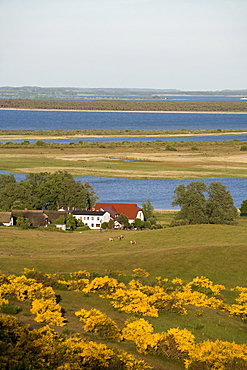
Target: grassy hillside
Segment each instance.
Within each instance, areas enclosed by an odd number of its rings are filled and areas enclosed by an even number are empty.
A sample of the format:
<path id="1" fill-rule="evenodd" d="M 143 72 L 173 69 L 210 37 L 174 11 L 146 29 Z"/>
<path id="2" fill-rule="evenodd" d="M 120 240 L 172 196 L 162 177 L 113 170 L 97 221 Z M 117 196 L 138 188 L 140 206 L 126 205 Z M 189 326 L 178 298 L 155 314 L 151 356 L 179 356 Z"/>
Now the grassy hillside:
<path id="1" fill-rule="evenodd" d="M 1 242 L 0 247 L 1 259 L 0 263 L 1 273 L 6 275 L 15 274 L 22 274 L 24 267 L 45 273 L 56 273 L 68 277 L 70 272 L 82 270 L 87 270 L 96 276 L 117 275 L 116 271 L 120 271 L 124 274 L 117 279 L 126 283 L 132 279 L 133 270 L 137 268 L 145 269 L 150 275 L 146 278 L 140 279 L 146 284 L 150 286 L 155 283 L 157 276 L 171 280 L 177 277 L 187 283 L 197 276 L 205 276 L 216 284 L 223 284 L 227 289 L 221 293 L 228 303 L 233 304 L 236 293 L 229 290 L 237 286 L 247 286 L 246 263 L 246 227 L 244 223 L 239 226 L 213 225 L 195 225 L 149 231 L 123 231 L 124 238 L 121 242 L 117 238 L 119 231 L 89 231 L 81 233 L 74 233 L 33 229 L 23 230 L 12 228 L 0 227 Z M 246 342 L 246 324 L 239 318 L 229 317 L 227 313 L 218 310 L 206 308 L 199 309 L 190 305 L 188 309 L 188 315 L 184 316 L 169 312 L 162 312 L 158 318 L 149 317 L 145 318 L 154 326 L 155 332 L 161 332 L 173 327 L 187 328 L 195 335 L 197 341 L 220 339 L 241 344 Z M 86 295 L 78 292 L 58 290 L 61 305 L 65 311 L 65 317 L 68 322 L 65 330 L 58 327 L 58 331 L 71 334 L 79 332 L 91 340 L 99 340 L 95 334 L 83 331 L 82 325 L 75 316 L 74 312 L 83 308 L 88 310 L 94 308 L 102 311 L 114 320 L 120 328 L 131 315 L 117 311 L 111 306 L 109 301 L 91 293 Z M 162 356 L 142 355 L 137 353 L 134 345 L 130 342 L 113 343 L 106 340 L 100 341 L 116 348 L 122 348 L 149 363 L 157 370 L 178 370 L 184 368 L 180 362 L 168 360 Z M 21 322 L 29 323 L 33 327 L 41 327 L 42 324 L 35 323 L 26 303 L 17 303 L 23 309 L 17 316 Z M 164 224 L 173 216 L 160 213 L 160 219 Z M 137 243 L 130 246 L 130 239 L 135 239 Z M 109 237 L 114 237 L 114 242 L 109 242 Z"/>
<path id="2" fill-rule="evenodd" d="M 121 242 L 117 238 L 119 231 L 89 231 L 81 233 L 73 233 L 33 229 L 25 230 L 4 227 L 0 228 L 1 240 L 0 249 L 1 259 L 0 263 L 1 273 L 6 275 L 15 274 L 22 274 L 24 267 L 45 273 L 56 273 L 68 277 L 70 272 L 86 270 L 97 276 L 112 275 L 117 275 L 116 271 L 120 271 L 124 274 L 117 279 L 126 283 L 132 279 L 133 269 L 142 268 L 149 272 L 149 277 L 140 279 L 149 286 L 155 283 L 157 276 L 171 280 L 177 277 L 187 283 L 197 276 L 205 276 L 217 284 L 223 284 L 227 288 L 222 293 L 224 298 L 228 303 L 232 304 L 237 294 L 229 289 L 238 286 L 247 286 L 246 263 L 246 226 L 242 225 L 238 226 L 214 225 L 194 225 L 150 231 L 123 231 L 124 238 Z M 163 312 L 156 318 L 149 317 L 145 318 L 154 326 L 155 332 L 161 332 L 173 327 L 187 328 L 195 335 L 197 341 L 220 339 L 241 344 L 246 342 L 246 324 L 239 318 L 229 317 L 227 313 L 207 308 L 199 309 L 192 306 L 188 308 L 188 315 L 182 316 L 175 313 Z M 60 297 L 60 303 L 65 311 L 67 323 L 66 329 L 58 328 L 58 331 L 71 334 L 79 332 L 91 340 L 99 340 L 95 334 L 83 331 L 83 327 L 73 313 L 83 308 L 88 310 L 94 308 L 102 311 L 114 320 L 120 328 L 131 315 L 113 309 L 109 301 L 91 293 L 87 295 L 71 291 L 57 290 Z M 168 360 L 162 356 L 142 355 L 137 353 L 134 345 L 129 342 L 113 343 L 106 340 L 100 340 L 111 346 L 123 349 L 146 361 L 156 369 L 177 370 L 184 368 L 180 362 Z M 17 316 L 21 322 L 28 323 L 33 327 L 41 327 L 42 324 L 35 323 L 26 303 L 17 303 L 23 309 Z M 164 224 L 172 215 L 160 214 L 160 219 Z M 135 239 L 138 244 L 130 245 L 130 239 Z M 108 237 L 114 237 L 114 242 L 109 242 Z"/>
<path id="3" fill-rule="evenodd" d="M 229 289 L 233 285 L 247 285 L 246 264 L 246 227 L 242 226 L 214 225 L 192 225 L 181 227 L 142 231 L 124 231 L 124 241 L 117 241 L 118 231 L 91 231 L 80 233 L 68 233 L 29 229 L 30 230 L 20 230 L 16 228 L 0 228 L 1 238 L 0 252 L 1 256 L 1 272 L 9 274 L 13 273 L 18 274 L 22 273 L 24 267 L 33 268 L 48 273 L 65 273 L 85 269 L 102 274 L 106 270 L 119 270 L 129 273 L 135 268 L 140 267 L 149 271 L 150 277 L 161 276 L 171 278 L 179 277 L 187 281 L 198 275 L 204 275 L 219 284 L 225 284 Z M 136 239 L 137 245 L 130 245 L 130 239 Z M 114 243 L 109 243 L 108 237 L 115 237 Z"/>

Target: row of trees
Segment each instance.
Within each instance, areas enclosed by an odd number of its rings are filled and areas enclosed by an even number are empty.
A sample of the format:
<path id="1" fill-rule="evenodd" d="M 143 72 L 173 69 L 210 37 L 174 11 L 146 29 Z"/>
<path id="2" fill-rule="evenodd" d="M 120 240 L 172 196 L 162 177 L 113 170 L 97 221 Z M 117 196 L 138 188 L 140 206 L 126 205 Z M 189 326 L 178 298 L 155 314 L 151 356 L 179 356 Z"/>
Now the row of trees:
<path id="1" fill-rule="evenodd" d="M 26 175 L 25 179 L 19 182 L 18 183 L 13 175 L 0 174 L 0 209 L 3 211 L 10 211 L 13 209 L 45 209 L 56 210 L 63 207 L 75 207 L 79 209 L 88 209 L 92 207 L 98 198 L 95 194 L 93 187 L 87 182 L 83 183 L 74 179 L 73 176 L 66 172 L 59 171 L 53 174 L 46 172 Z"/>
<path id="2" fill-rule="evenodd" d="M 212 182 L 208 187 L 202 181 L 196 181 L 186 185 L 179 185 L 175 190 L 172 205 L 181 207 L 174 220 L 173 225 L 179 224 L 230 224 L 234 225 L 238 216 L 237 210 L 235 206 L 231 195 L 224 185 L 219 182 Z"/>

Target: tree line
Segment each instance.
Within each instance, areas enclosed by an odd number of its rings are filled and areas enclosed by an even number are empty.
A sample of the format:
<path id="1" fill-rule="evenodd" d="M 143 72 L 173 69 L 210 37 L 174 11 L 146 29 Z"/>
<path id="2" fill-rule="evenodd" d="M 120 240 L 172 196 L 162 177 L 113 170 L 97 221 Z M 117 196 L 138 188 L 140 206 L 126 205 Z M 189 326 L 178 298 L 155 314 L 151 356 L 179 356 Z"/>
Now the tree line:
<path id="1" fill-rule="evenodd" d="M 10 211 L 14 209 L 24 209 L 26 208 L 31 210 L 38 209 L 42 209 L 57 210 L 61 208 L 74 207 L 81 209 L 90 209 L 95 203 L 98 198 L 92 186 L 87 182 L 76 181 L 70 173 L 59 171 L 52 174 L 47 172 L 36 173 L 26 175 L 25 179 L 19 182 L 17 182 L 13 174 L 0 174 L 0 211 Z"/>
<path id="2" fill-rule="evenodd" d="M 14 99 L 0 99 L 0 108 L 28 109 L 61 110 L 79 110 L 96 111 L 94 110 L 105 111 L 109 110 L 112 111 L 173 111 L 216 112 L 247 112 L 247 101 L 211 101 L 205 102 L 183 101 L 172 101 L 168 100 L 164 101 L 126 100 L 101 100 L 83 101 L 51 100 Z"/>

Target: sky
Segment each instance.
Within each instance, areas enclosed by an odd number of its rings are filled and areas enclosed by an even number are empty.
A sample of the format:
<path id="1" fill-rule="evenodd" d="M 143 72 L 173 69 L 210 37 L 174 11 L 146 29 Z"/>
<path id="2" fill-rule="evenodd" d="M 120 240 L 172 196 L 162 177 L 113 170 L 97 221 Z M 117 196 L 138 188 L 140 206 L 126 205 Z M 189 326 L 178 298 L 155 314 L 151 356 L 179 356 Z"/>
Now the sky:
<path id="1" fill-rule="evenodd" d="M 80 87 L 85 88 L 143 88 L 212 91 L 228 89 L 247 89 L 247 0 L 0 0 L 0 86 Z"/>

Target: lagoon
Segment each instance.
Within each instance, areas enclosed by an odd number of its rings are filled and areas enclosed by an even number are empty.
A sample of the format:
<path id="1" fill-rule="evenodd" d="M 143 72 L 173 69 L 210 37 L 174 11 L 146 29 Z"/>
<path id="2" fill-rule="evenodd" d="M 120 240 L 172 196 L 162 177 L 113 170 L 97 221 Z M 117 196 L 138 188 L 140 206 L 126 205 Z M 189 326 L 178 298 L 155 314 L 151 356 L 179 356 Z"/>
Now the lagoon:
<path id="1" fill-rule="evenodd" d="M 167 113 L 157 112 L 153 113 L 147 112 L 101 112 L 55 111 L 12 110 L 0 110 L 0 130 L 32 130 L 36 131 L 43 130 L 120 130 L 142 130 L 146 131 L 159 130 L 163 130 L 167 131 L 184 129 L 189 130 L 215 130 L 219 129 L 224 130 L 242 130 L 247 129 L 247 114 L 225 113 Z"/>
<path id="2" fill-rule="evenodd" d="M 68 143 L 89 142 L 94 143 L 92 142 L 107 143 L 118 143 L 126 141 L 131 142 L 153 142 L 157 141 L 174 142 L 206 142 L 223 141 L 238 140 L 243 142 L 247 142 L 247 134 L 230 134 L 226 135 L 222 134 L 223 135 L 212 135 L 188 136 L 165 137 L 161 136 L 151 137 L 135 137 L 131 136 L 119 137 L 106 137 L 102 138 L 98 137 L 94 138 L 81 138 L 59 139 L 44 139 L 43 142 Z M 12 143 L 20 143 L 24 140 L 11 140 Z M 10 140 L 0 140 L 0 143 L 5 143 L 10 142 Z M 36 143 L 38 140 L 27 140 L 31 143 Z"/>

